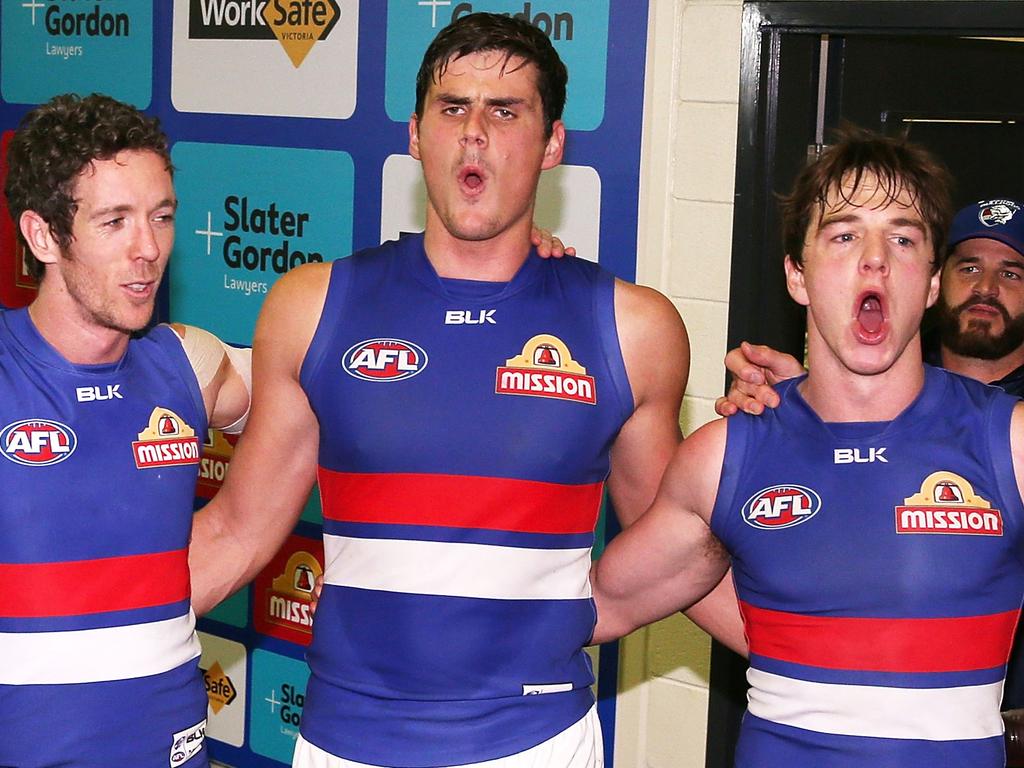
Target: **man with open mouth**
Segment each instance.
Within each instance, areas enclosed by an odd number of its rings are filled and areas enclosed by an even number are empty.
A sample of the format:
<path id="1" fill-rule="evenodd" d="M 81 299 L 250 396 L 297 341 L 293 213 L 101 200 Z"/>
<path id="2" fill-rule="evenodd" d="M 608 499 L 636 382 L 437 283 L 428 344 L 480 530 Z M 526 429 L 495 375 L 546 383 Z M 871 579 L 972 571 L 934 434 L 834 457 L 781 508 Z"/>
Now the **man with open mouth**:
<path id="1" fill-rule="evenodd" d="M 750 657 L 748 706 L 736 751 L 737 767 L 780 768 L 792 766 L 899 768 L 950 765 L 995 768 L 1005 765 L 1000 700 L 1007 659 L 1024 592 L 1024 566 L 1019 555 L 1024 534 L 1024 404 L 996 388 L 922 364 L 920 324 L 925 309 L 936 301 L 951 211 L 948 173 L 924 150 L 905 142 L 850 128 L 799 175 L 782 208 L 787 286 L 793 299 L 807 307 L 808 374 L 779 384 L 777 406 L 756 417 L 745 412 L 707 424 L 682 443 L 651 509 L 612 543 L 595 568 L 593 579 L 599 618 L 597 640 L 615 636 L 680 607 L 691 595 L 695 534 L 694 517 L 707 522 L 731 555 L 733 578 L 689 613 L 693 617 L 741 613 Z"/>
<path id="2" fill-rule="evenodd" d="M 329 264 L 300 266 L 278 281 L 266 300 L 254 337 L 254 412 L 219 495 L 197 515 L 193 562 L 220 564 L 221 573 L 197 570 L 196 603 L 206 607 L 253 576 L 291 529 L 316 476 L 324 513 L 325 574 L 308 657 L 311 675 L 293 764 L 302 768 L 435 767 L 484 763 L 490 768 L 595 768 L 603 764 L 603 745 L 591 687 L 595 678 L 584 649 L 595 626 L 588 572 L 605 482 L 620 520 L 627 525 L 650 504 L 665 464 L 679 440 L 678 415 L 689 361 L 685 331 L 675 308 L 659 293 L 620 281 L 585 259 L 541 260 L 529 244 L 539 175 L 560 163 L 567 132 L 561 120 L 568 74 L 547 36 L 525 20 L 477 12 L 462 17 L 440 32 L 423 57 L 409 129 L 409 153 L 421 162 L 428 195 L 425 231 Z"/>

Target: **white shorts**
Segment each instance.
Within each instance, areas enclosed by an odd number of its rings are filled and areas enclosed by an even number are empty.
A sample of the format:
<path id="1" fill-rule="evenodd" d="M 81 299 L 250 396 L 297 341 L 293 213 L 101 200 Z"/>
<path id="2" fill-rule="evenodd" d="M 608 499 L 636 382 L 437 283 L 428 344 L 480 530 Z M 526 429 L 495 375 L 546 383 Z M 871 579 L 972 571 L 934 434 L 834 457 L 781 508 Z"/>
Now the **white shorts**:
<path id="1" fill-rule="evenodd" d="M 595 706 L 580 720 L 555 736 L 529 749 L 509 756 L 487 761 L 463 765 L 457 768 L 603 768 L 603 745 L 601 727 Z M 384 766 L 374 766 L 337 757 L 304 740 L 300 734 L 297 741 L 291 768 L 392 768 Z"/>

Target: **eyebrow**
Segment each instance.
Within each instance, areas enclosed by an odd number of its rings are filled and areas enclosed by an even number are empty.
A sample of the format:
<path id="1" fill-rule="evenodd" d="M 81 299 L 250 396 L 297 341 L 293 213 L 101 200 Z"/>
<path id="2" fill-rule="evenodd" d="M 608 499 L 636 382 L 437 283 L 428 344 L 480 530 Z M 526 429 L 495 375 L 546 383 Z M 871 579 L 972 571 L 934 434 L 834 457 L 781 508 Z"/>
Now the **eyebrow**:
<path id="1" fill-rule="evenodd" d="M 853 223 L 860 222 L 862 218 L 858 213 L 851 212 L 842 214 L 828 215 L 823 216 L 819 227 L 823 228 L 832 224 Z M 916 229 L 923 233 L 928 232 L 923 222 L 919 218 L 898 217 L 888 221 L 889 226 L 906 227 L 911 227 Z"/>
<path id="2" fill-rule="evenodd" d="M 527 105 L 527 100 L 521 97 L 493 97 L 485 99 L 485 103 L 489 106 L 497 106 L 501 107 Z M 468 105 L 476 101 L 470 97 L 441 92 L 435 96 L 435 100 L 441 103 L 459 105 Z"/>
<path id="3" fill-rule="evenodd" d="M 89 216 L 90 220 L 101 218 L 113 214 L 121 214 L 126 213 L 132 210 L 133 206 L 125 204 L 104 207 L 95 211 Z M 155 205 L 153 210 L 157 210 L 161 208 L 170 207 L 176 210 L 178 206 L 178 199 L 168 198 L 164 198 Z"/>
<path id="4" fill-rule="evenodd" d="M 1017 259 L 1011 258 L 1001 260 L 998 266 L 1004 268 L 1008 267 L 1020 270 L 1024 270 L 1024 258 Z M 981 262 L 981 258 L 974 255 L 963 255 L 955 258 L 954 262 L 957 264 L 976 264 Z"/>

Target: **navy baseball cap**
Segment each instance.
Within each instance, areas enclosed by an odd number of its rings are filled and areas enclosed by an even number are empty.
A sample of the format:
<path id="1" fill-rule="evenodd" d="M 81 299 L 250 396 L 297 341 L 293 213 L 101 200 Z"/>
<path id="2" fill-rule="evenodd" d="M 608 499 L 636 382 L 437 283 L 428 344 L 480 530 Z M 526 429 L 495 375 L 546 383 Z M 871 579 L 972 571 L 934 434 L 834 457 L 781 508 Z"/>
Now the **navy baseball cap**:
<path id="1" fill-rule="evenodd" d="M 993 199 L 979 201 L 960 210 L 954 217 L 949 234 L 948 245 L 951 249 L 961 242 L 970 239 L 981 238 L 992 239 L 1003 243 L 1024 256 L 1024 204 L 1010 199 Z"/>

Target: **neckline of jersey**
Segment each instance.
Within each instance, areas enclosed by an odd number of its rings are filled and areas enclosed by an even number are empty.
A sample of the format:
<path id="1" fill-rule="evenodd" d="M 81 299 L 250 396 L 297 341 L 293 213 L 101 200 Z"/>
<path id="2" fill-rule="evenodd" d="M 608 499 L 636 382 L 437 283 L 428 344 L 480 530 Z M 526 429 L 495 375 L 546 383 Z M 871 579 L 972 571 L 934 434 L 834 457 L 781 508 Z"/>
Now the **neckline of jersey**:
<path id="1" fill-rule="evenodd" d="M 511 280 L 494 282 L 456 278 L 442 278 L 437 273 L 425 252 L 423 234 L 413 236 L 403 236 L 399 243 L 403 248 L 411 272 L 418 282 L 447 300 L 454 301 L 481 303 L 493 303 L 504 300 L 517 293 L 532 283 L 538 276 L 545 260 L 540 258 L 532 247 L 530 253 Z"/>
<path id="2" fill-rule="evenodd" d="M 109 363 L 87 364 L 77 364 L 69 361 L 44 338 L 32 320 L 27 308 L 8 310 L 1 313 L 10 335 L 25 355 L 49 367 L 81 374 L 100 375 L 117 372 L 123 366 L 128 354 L 127 350 L 119 360 Z"/>
<path id="3" fill-rule="evenodd" d="M 790 402 L 792 410 L 804 429 L 814 428 L 826 431 L 834 439 L 841 442 L 855 442 L 870 438 L 887 437 L 909 429 L 915 428 L 922 418 L 927 418 L 939 404 L 948 383 L 940 371 L 924 363 L 924 380 L 921 390 L 910 404 L 892 420 L 864 422 L 824 422 L 799 392 L 798 384 L 805 379 L 806 375 L 790 380 L 781 395 L 784 402 Z"/>

